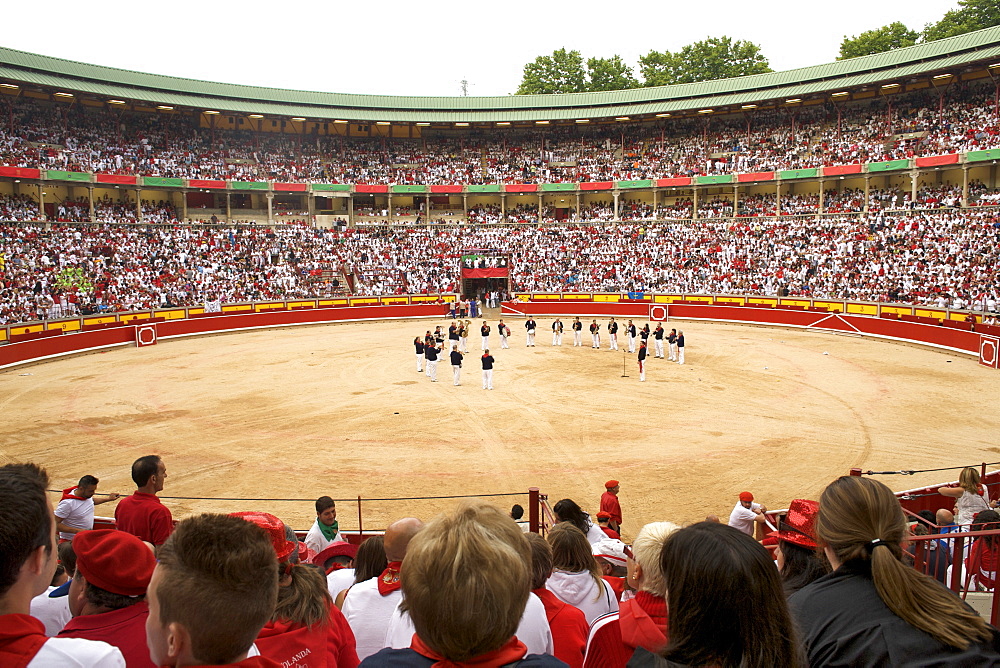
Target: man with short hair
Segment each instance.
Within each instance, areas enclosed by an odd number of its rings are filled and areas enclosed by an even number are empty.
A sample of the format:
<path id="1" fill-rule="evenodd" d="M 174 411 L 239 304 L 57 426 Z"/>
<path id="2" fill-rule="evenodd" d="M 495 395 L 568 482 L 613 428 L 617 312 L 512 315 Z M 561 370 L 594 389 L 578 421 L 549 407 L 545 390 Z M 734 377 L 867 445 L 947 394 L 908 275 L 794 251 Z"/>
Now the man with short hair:
<path id="1" fill-rule="evenodd" d="M 600 502 L 600 510 L 610 514 L 608 526 L 616 532 L 620 532 L 620 525 L 622 521 L 622 512 L 618 497 L 620 486 L 618 480 L 610 480 L 605 483 L 605 492 L 602 494 Z"/>
<path id="2" fill-rule="evenodd" d="M 552 343 L 553 346 L 561 346 L 561 343 L 563 331 L 563 325 L 560 319 L 556 318 L 552 325 L 552 330 L 553 334 Z"/>
<path id="3" fill-rule="evenodd" d="M 158 455 L 150 455 L 139 458 L 132 464 L 131 476 L 138 489 L 132 495 L 121 500 L 115 511 L 116 527 L 158 547 L 164 543 L 173 530 L 172 515 L 155 494 L 163 489 L 167 474 L 165 465 Z"/>
<path id="4" fill-rule="evenodd" d="M 335 501 L 329 496 L 321 496 L 315 502 L 316 519 L 307 534 L 304 541 L 307 547 L 315 553 L 321 553 L 333 542 L 345 542 L 339 531 Z"/>
<path id="5" fill-rule="evenodd" d="M 99 530 L 81 533 L 72 543 L 77 559 L 77 573 L 71 583 L 68 598 L 73 617 L 59 633 L 59 637 L 102 640 L 120 649 L 129 667 L 154 668 L 146 642 L 145 626 L 148 613 L 145 595 L 156 562 L 153 554 L 147 545 L 131 534 L 114 530 Z"/>
<path id="6" fill-rule="evenodd" d="M 450 360 L 453 371 L 453 384 L 456 386 L 461 386 L 460 379 L 463 355 L 458 349 L 458 345 L 454 345 L 450 354 Z"/>
<path id="7" fill-rule="evenodd" d="M 326 574 L 327 586 L 331 595 L 335 600 L 339 593 L 351 587 L 354 583 L 355 571 L 354 562 L 357 552 L 357 546 L 344 541 L 335 541 L 312 559 L 312 563 L 318 567 Z"/>
<path id="8" fill-rule="evenodd" d="M 592 337 L 592 349 L 600 349 L 600 327 L 595 318 L 589 327 L 590 332 Z"/>
<path id="9" fill-rule="evenodd" d="M 35 464 L 8 464 L 0 467 L 0 551 L 0 665 L 33 668 L 77 667 L 124 668 L 126 664 L 120 651 L 107 643 L 73 638 L 47 638 L 44 623 L 29 615 L 31 599 L 46 590 L 52 580 L 57 564 L 55 552 L 56 536 L 53 510 L 46 493 L 49 480 L 47 473 Z"/>
<path id="10" fill-rule="evenodd" d="M 617 334 L 619 327 L 613 316 L 607 326 L 610 341 L 609 346 L 609 350 L 618 350 Z"/>
<path id="11" fill-rule="evenodd" d="M 76 486 L 63 490 L 61 499 L 54 512 L 60 539 L 72 541 L 78 532 L 92 530 L 94 525 L 94 506 L 120 498 L 117 492 L 101 495 L 106 498 L 94 499 L 99 480 L 91 475 L 83 475 Z"/>
<path id="12" fill-rule="evenodd" d="M 755 524 L 765 523 L 767 508 L 761 504 L 754 502 L 754 497 L 752 493 L 745 491 L 740 493 L 738 502 L 731 513 L 728 525 L 733 527 L 753 537 Z"/>
<path id="13" fill-rule="evenodd" d="M 658 323 L 653 333 L 654 341 L 654 356 L 660 359 L 664 358 L 663 340 L 664 338 L 664 330 L 661 323 Z"/>
<path id="14" fill-rule="evenodd" d="M 669 361 L 677 361 L 678 354 L 677 341 L 677 330 L 672 328 L 668 337 L 667 336 Z"/>
<path id="15" fill-rule="evenodd" d="M 536 324 L 533 318 L 529 315 L 525 323 L 526 333 L 526 347 L 535 347 L 534 339 L 536 327 Z"/>
<path id="16" fill-rule="evenodd" d="M 358 583 L 351 587 L 343 603 L 343 612 L 355 635 L 358 658 L 362 660 L 385 647 L 386 635 L 392 615 L 402 598 L 400 579 L 400 568 L 410 541 L 423 528 L 423 523 L 417 518 L 404 518 L 390 524 L 384 534 L 384 548 L 388 565 L 380 576 Z"/>
<path id="17" fill-rule="evenodd" d="M 247 668 L 279 668 L 278 662 L 259 656 L 247 658 L 254 641 L 275 610 L 278 588 L 278 565 L 275 552 L 265 532 L 255 525 L 239 517 L 213 514 L 204 514 L 184 519 L 158 554 L 159 560 L 147 589 L 149 612 L 146 625 L 147 641 L 151 659 L 156 666 L 226 665 Z"/>
<path id="18" fill-rule="evenodd" d="M 492 378 L 493 376 L 493 367 L 495 360 L 487 348 L 481 358 L 483 385 L 483 390 L 493 390 Z"/>
<path id="19" fill-rule="evenodd" d="M 511 509 L 510 516 L 518 525 L 524 533 L 530 532 L 530 523 L 528 520 L 524 520 L 524 508 L 519 504 L 514 504 Z"/>
<path id="20" fill-rule="evenodd" d="M 579 318 L 580 317 L 575 317 L 572 324 L 572 328 L 574 335 L 574 347 L 582 347 L 582 323 Z"/>
<path id="21" fill-rule="evenodd" d="M 620 540 L 620 534 L 616 531 L 610 528 L 609 523 L 611 516 L 609 512 L 601 511 L 596 514 L 599 527 L 609 538 L 613 539 Z"/>
<path id="22" fill-rule="evenodd" d="M 628 338 L 628 353 L 636 353 L 635 343 L 637 334 L 637 329 L 632 320 L 630 318 L 626 327 L 626 331 Z"/>

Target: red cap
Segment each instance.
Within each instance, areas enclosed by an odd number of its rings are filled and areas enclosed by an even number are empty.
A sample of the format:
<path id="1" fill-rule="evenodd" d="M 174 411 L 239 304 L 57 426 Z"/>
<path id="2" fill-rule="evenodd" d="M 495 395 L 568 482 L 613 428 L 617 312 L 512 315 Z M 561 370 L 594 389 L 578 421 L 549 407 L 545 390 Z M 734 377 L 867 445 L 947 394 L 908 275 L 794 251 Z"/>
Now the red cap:
<path id="1" fill-rule="evenodd" d="M 597 519 L 609 519 L 611 518 L 611 514 L 605 511 L 601 511 L 596 514 Z"/>
<path id="2" fill-rule="evenodd" d="M 297 542 L 289 541 L 286 536 L 285 525 L 280 519 L 270 513 L 252 511 L 231 513 L 232 516 L 241 518 L 258 526 L 265 531 L 275 551 L 279 562 L 284 562 L 297 548 Z"/>
<path id="3" fill-rule="evenodd" d="M 619 481 L 615 480 L 610 480 L 605 483 L 605 485 L 606 489 L 610 489 L 619 486 Z"/>
<path id="4" fill-rule="evenodd" d="M 145 594 L 156 563 L 153 553 L 146 544 L 132 534 L 112 529 L 79 532 L 72 543 L 77 560 L 77 568 L 87 581 L 95 586 L 117 594 L 128 596 L 139 596 Z"/>
<path id="5" fill-rule="evenodd" d="M 816 549 L 815 528 L 819 507 L 818 501 L 799 499 L 794 499 L 791 503 L 784 520 L 780 524 L 781 530 L 769 533 L 768 536 L 774 536 L 782 540 L 789 542 L 811 549 Z"/>
<path id="6" fill-rule="evenodd" d="M 752 502 L 754 498 L 751 492 L 744 491 L 739 494 L 739 500 L 742 502 Z"/>
<path id="7" fill-rule="evenodd" d="M 325 562 L 337 556 L 346 556 L 355 559 L 358 548 L 356 546 L 344 541 L 338 541 L 332 543 L 322 551 L 311 559 L 311 563 L 325 569 Z"/>

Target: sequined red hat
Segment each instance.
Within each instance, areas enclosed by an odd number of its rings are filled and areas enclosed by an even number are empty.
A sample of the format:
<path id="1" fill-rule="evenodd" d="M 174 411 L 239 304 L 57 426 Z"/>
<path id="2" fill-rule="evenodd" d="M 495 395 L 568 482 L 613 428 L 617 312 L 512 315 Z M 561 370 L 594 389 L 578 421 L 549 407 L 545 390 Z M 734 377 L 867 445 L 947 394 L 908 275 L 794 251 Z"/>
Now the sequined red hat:
<path id="1" fill-rule="evenodd" d="M 258 526 L 265 531 L 274 549 L 279 562 L 285 562 L 292 553 L 297 550 L 297 544 L 287 539 L 284 522 L 270 513 L 251 511 L 241 512 L 231 513 L 232 516 L 241 518 Z"/>
<path id="2" fill-rule="evenodd" d="M 779 531 L 771 532 L 768 536 L 774 536 L 781 540 L 793 543 L 812 550 L 817 547 L 815 535 L 815 525 L 820 504 L 816 501 L 801 499 L 794 499 L 791 503 Z"/>

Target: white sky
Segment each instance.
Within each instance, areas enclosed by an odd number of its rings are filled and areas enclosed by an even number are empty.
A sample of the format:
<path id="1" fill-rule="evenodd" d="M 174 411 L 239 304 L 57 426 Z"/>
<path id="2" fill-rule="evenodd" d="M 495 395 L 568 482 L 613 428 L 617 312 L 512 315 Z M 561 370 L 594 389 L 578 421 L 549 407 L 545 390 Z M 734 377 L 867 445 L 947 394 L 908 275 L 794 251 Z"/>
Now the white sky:
<path id="1" fill-rule="evenodd" d="M 765 4 L 748 0 L 665 0 L 629 3 L 587 0 L 568 2 L 513 0 L 498 2 L 440 0 L 345 3 L 178 0 L 161 3 L 109 0 L 97 4 L 50 0 L 40 5 L 29 2 L 5 2 L 0 43 L 6 47 L 84 62 L 160 74 L 222 82 L 330 92 L 399 95 L 461 95 L 460 80 L 469 80 L 469 95 L 507 95 L 517 90 L 525 63 L 561 47 L 580 50 L 584 58 L 620 55 L 637 70 L 638 57 L 652 50 L 674 50 L 707 37 L 728 36 L 757 43 L 775 71 L 827 63 L 836 59 L 841 39 L 899 20 L 915 31 L 957 6 L 957 0 L 769 0 Z"/>

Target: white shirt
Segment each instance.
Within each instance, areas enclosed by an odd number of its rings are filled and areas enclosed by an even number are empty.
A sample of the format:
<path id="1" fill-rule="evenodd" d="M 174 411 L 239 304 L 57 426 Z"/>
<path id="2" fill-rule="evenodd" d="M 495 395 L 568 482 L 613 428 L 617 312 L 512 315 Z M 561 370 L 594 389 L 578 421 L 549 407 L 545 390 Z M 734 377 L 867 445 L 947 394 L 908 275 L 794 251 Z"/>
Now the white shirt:
<path id="1" fill-rule="evenodd" d="M 527 654 L 554 654 L 554 645 L 544 605 L 537 595 L 530 593 L 515 635 L 527 648 Z M 397 649 L 410 647 L 415 630 L 408 613 L 403 612 L 397 607 L 391 618 L 385 640 L 385 646 Z"/>
<path id="2" fill-rule="evenodd" d="M 355 574 L 355 569 L 351 568 L 345 568 L 332 571 L 326 576 L 328 588 L 332 598 L 336 598 L 340 592 L 349 588 L 354 584 Z"/>
<path id="3" fill-rule="evenodd" d="M 80 529 L 89 530 L 93 529 L 94 523 L 94 503 L 92 498 L 82 499 L 65 498 L 59 502 L 54 512 L 55 516 L 65 525 Z M 59 537 L 64 540 L 72 540 L 76 534 L 59 531 Z"/>
<path id="4" fill-rule="evenodd" d="M 49 595 L 56 587 L 49 586 L 46 591 L 32 599 L 30 603 L 30 614 L 45 625 L 45 636 L 55 637 L 72 618 L 69 608 L 69 596 L 63 596 L 49 599 Z"/>
<path id="5" fill-rule="evenodd" d="M 753 502 L 750 509 L 745 507 L 738 501 L 731 514 L 728 525 L 752 536 L 754 531 L 754 523 L 757 515 L 753 510 L 758 510 L 762 507 L 759 503 Z"/>
<path id="6" fill-rule="evenodd" d="M 402 598 L 402 590 L 397 590 L 385 596 L 380 595 L 377 585 L 380 578 L 376 577 L 356 584 L 350 590 L 345 598 L 342 610 L 355 636 L 358 659 L 362 660 L 384 648 L 386 636 L 392 615 Z M 408 641 L 405 647 L 409 647 Z"/>
<path id="7" fill-rule="evenodd" d="M 572 572 L 563 571 L 556 569 L 546 582 L 546 588 L 554 593 L 560 600 L 581 610 L 584 614 L 588 625 L 600 616 L 619 609 L 617 597 L 603 579 L 596 581 L 588 571 Z"/>
<path id="8" fill-rule="evenodd" d="M 333 542 L 344 542 L 343 538 L 339 532 L 334 536 L 333 540 L 327 540 L 323 534 L 319 526 L 318 517 L 308 532 L 304 541 L 307 547 L 317 553 L 321 552 Z"/>
<path id="9" fill-rule="evenodd" d="M 27 668 L 126 668 L 126 663 L 119 649 L 105 642 L 75 638 L 50 638 L 27 665 Z"/>

